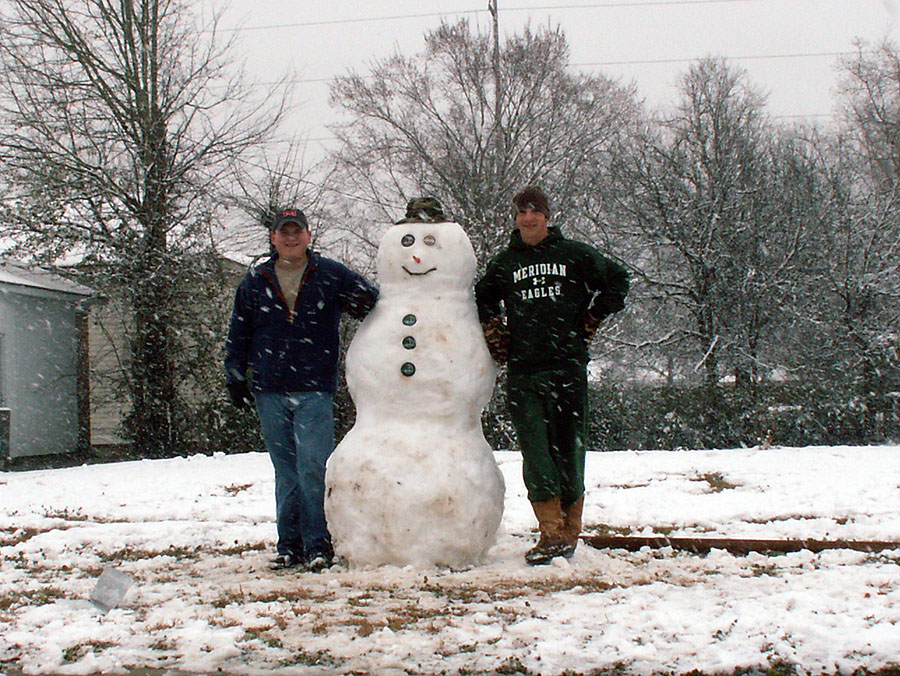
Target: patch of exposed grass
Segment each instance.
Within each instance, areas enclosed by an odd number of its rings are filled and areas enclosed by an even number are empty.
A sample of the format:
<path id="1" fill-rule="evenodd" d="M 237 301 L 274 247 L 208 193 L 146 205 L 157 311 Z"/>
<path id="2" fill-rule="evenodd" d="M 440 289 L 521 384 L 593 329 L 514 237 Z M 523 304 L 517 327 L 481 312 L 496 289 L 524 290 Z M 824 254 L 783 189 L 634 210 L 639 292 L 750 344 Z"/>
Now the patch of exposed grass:
<path id="1" fill-rule="evenodd" d="M 70 510 L 69 508 L 55 509 L 45 508 L 43 514 L 46 518 L 55 519 L 61 519 L 67 521 L 77 521 L 81 522 L 90 520 L 90 517 L 84 514 L 80 508 Z"/>
<path id="2" fill-rule="evenodd" d="M 705 482 L 709 485 L 708 492 L 715 493 L 738 488 L 740 484 L 735 484 L 729 481 L 719 472 L 710 472 L 691 478 L 692 481 Z"/>
<path id="3" fill-rule="evenodd" d="M 257 594 L 245 591 L 241 588 L 236 592 L 232 592 L 221 595 L 210 604 L 214 607 L 220 609 L 235 604 L 261 603 L 265 604 L 280 603 L 295 603 L 299 601 L 324 601 L 331 600 L 336 594 L 330 590 L 318 592 L 302 587 L 285 590 L 273 590 Z"/>
<path id="4" fill-rule="evenodd" d="M 312 630 L 314 634 L 324 635 L 336 627 L 355 627 L 358 636 L 365 637 L 383 628 L 387 628 L 396 633 L 411 627 L 417 627 L 421 623 L 425 623 L 424 630 L 433 633 L 440 630 L 435 626 L 435 619 L 445 617 L 449 614 L 455 614 L 446 608 L 430 609 L 424 609 L 413 603 L 409 603 L 405 607 L 392 609 L 383 616 L 379 613 L 375 618 L 361 614 L 348 618 L 337 618 L 332 621 L 321 618 L 314 623 Z"/>
<path id="5" fill-rule="evenodd" d="M 612 483 L 608 485 L 609 488 L 626 490 L 631 489 L 643 488 L 651 486 L 651 481 L 642 481 L 644 482 L 624 483 Z"/>
<path id="6" fill-rule="evenodd" d="M 518 657 L 513 656 L 508 658 L 494 669 L 496 673 L 502 675 L 525 674 L 530 674 L 529 670 L 524 666 Z"/>
<path id="7" fill-rule="evenodd" d="M 152 650 L 162 652 L 173 652 L 177 651 L 178 647 L 177 643 L 170 639 L 160 638 L 147 646 Z"/>
<path id="8" fill-rule="evenodd" d="M 764 565 L 755 564 L 751 566 L 752 573 L 754 577 L 764 577 L 762 576 L 773 577 L 778 576 L 779 571 L 778 567 L 772 564 Z"/>
<path id="9" fill-rule="evenodd" d="M 782 661 L 776 661 L 761 667 L 736 668 L 731 672 L 708 672 L 697 669 L 681 673 L 680 676 L 795 676 L 807 672 L 804 668 Z M 517 657 L 510 657 L 498 666 L 488 671 L 465 668 L 460 669 L 458 673 L 462 676 L 490 676 L 498 674 L 522 674 L 526 676 L 537 676 L 537 673 L 526 668 Z M 634 672 L 630 664 L 617 663 L 612 665 L 587 671 L 568 669 L 557 673 L 556 676 L 628 676 Z M 890 665 L 873 671 L 864 668 L 860 668 L 852 672 L 852 676 L 900 676 L 900 666 Z M 672 671 L 649 671 L 647 676 L 674 676 Z M 844 676 L 840 671 L 822 672 L 820 676 Z"/>
<path id="10" fill-rule="evenodd" d="M 270 632 L 274 627 L 274 625 L 254 627 L 244 629 L 245 635 L 252 640 L 257 640 L 272 648 L 284 648 L 283 644 L 280 638 Z"/>
<path id="11" fill-rule="evenodd" d="M 152 625 L 147 627 L 148 632 L 153 632 L 169 630 L 174 628 L 175 624 L 174 620 L 166 620 L 168 621 L 155 623 Z"/>
<path id="12" fill-rule="evenodd" d="M 225 492 L 232 496 L 236 496 L 240 493 L 245 491 L 253 486 L 252 482 L 247 484 L 233 484 L 224 487 Z"/>
<path id="13" fill-rule="evenodd" d="M 363 637 L 371 635 L 375 630 L 375 626 L 366 618 L 351 618 L 349 623 L 357 626 L 357 636 Z"/>
<path id="14" fill-rule="evenodd" d="M 67 647 L 63 651 L 62 658 L 65 663 L 77 662 L 90 653 L 95 654 L 115 646 L 114 643 L 99 641 L 88 641 Z"/>
<path id="15" fill-rule="evenodd" d="M 747 518 L 744 522 L 755 524 L 765 524 L 777 522 L 817 520 L 822 519 L 821 515 L 803 514 L 796 513 L 794 514 L 786 514 L 763 518 Z M 837 525 L 844 525 L 855 520 L 851 517 L 841 517 L 834 520 Z"/>
<path id="16" fill-rule="evenodd" d="M 583 529 L 583 534 L 604 535 L 628 535 L 632 533 L 632 528 L 627 526 L 614 526 L 603 523 L 595 524 L 585 525 Z"/>
<path id="17" fill-rule="evenodd" d="M 237 543 L 233 546 L 218 548 L 202 545 L 192 547 L 171 545 L 165 549 L 155 550 L 127 547 L 114 552 L 100 553 L 99 557 L 104 563 L 130 561 L 140 561 L 160 557 L 170 557 L 180 560 L 195 560 L 203 556 L 238 556 L 248 551 L 260 551 L 266 548 L 265 543 L 252 543 L 242 544 Z"/>
<path id="18" fill-rule="evenodd" d="M 236 541 L 233 546 L 220 549 L 210 549 L 204 548 L 204 551 L 209 551 L 218 555 L 231 556 L 238 556 L 250 551 L 263 551 L 267 548 L 267 544 L 263 542 L 251 543 L 240 543 Z"/>
<path id="19" fill-rule="evenodd" d="M 508 579 L 498 580 L 486 586 L 467 584 L 460 585 L 431 582 L 417 588 L 421 592 L 428 592 L 437 597 L 443 597 L 451 604 L 494 603 L 516 599 L 526 596 L 545 595 L 562 592 L 575 591 L 579 593 L 592 593 L 606 591 L 615 586 L 592 575 L 585 574 L 561 578 L 546 578 L 524 581 L 516 579 Z M 443 614 L 453 611 L 444 609 L 436 612 Z"/>
<path id="20" fill-rule="evenodd" d="M 666 537 L 670 536 L 674 532 L 679 529 L 673 526 L 665 526 L 658 525 L 651 527 L 654 534 L 659 536 Z"/>
<path id="21" fill-rule="evenodd" d="M 66 598 L 66 593 L 61 588 L 50 586 L 45 586 L 34 589 L 28 589 L 17 592 L 8 592 L 0 597 L 0 610 L 7 610 L 13 607 L 19 606 L 32 605 L 38 606 L 45 605 L 52 603 L 59 599 Z"/>
<path id="22" fill-rule="evenodd" d="M 213 617 L 208 620 L 210 625 L 222 628 L 226 628 L 235 627 L 241 625 L 241 622 L 233 618 Z M 276 623 L 282 630 L 286 627 L 286 622 L 280 621 Z"/>
<path id="23" fill-rule="evenodd" d="M 154 558 L 166 556 L 181 560 L 186 559 L 190 560 L 199 558 L 200 554 L 200 547 L 196 547 L 192 548 L 188 547 L 172 545 L 163 550 L 152 550 L 128 547 L 112 552 L 100 553 L 99 557 L 104 563 L 118 562 L 141 561 Z"/>
<path id="24" fill-rule="evenodd" d="M 283 666 L 293 666 L 300 665 L 337 668 L 341 666 L 344 662 L 342 659 L 335 657 L 324 651 L 310 652 L 300 649 L 292 652 L 292 659 L 282 661 Z"/>
<path id="25" fill-rule="evenodd" d="M 347 598 L 346 602 L 348 606 L 355 607 L 368 607 L 373 600 L 373 596 L 367 592 L 365 593 Z"/>
<path id="26" fill-rule="evenodd" d="M 40 534 L 54 529 L 40 529 L 32 527 L 21 528 L 17 527 L 0 528 L 0 546 L 13 546 L 27 541 Z"/>

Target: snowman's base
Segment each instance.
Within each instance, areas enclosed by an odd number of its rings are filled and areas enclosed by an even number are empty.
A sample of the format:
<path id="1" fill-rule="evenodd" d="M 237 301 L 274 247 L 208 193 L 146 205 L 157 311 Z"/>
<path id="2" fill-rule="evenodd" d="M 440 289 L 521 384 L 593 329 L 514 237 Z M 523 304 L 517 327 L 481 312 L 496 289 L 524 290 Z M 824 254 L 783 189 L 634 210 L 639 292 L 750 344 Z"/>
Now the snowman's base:
<path id="1" fill-rule="evenodd" d="M 497 531 L 502 519 L 504 490 L 503 478 L 479 429 L 457 431 L 437 428 L 433 423 L 417 425 L 396 421 L 389 427 L 372 427 L 357 423 L 336 448 L 327 466 L 325 510 L 336 554 L 348 560 L 352 566 L 399 565 L 460 567 L 481 561 L 495 541 Z"/>

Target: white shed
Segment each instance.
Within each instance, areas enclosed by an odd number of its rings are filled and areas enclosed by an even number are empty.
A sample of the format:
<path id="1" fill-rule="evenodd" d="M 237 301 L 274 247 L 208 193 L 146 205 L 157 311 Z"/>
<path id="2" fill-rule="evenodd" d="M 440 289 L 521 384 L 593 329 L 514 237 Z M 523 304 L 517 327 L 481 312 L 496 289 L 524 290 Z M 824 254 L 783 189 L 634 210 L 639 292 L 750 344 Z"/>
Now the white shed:
<path id="1" fill-rule="evenodd" d="M 43 270 L 0 262 L 0 461 L 28 456 L 69 453 L 88 449 L 90 442 L 90 412 L 87 308 L 94 292 L 90 289 Z"/>

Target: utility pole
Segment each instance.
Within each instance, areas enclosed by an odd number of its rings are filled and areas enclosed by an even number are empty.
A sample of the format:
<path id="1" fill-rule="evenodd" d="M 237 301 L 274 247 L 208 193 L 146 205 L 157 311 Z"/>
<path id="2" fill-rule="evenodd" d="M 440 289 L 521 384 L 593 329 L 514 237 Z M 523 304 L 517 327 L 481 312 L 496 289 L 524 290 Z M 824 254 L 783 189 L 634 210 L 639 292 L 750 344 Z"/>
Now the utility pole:
<path id="1" fill-rule="evenodd" d="M 488 0 L 488 8 L 492 16 L 493 28 L 493 71 L 495 91 L 494 132 L 496 159 L 497 162 L 503 155 L 503 143 L 501 130 L 502 126 L 502 101 L 500 59 L 499 22 L 499 17 L 498 0 Z"/>
<path id="2" fill-rule="evenodd" d="M 501 99 L 500 84 L 500 59 L 499 36 L 499 19 L 498 0 L 489 0 L 488 8 L 492 16 L 493 28 L 493 69 L 495 88 L 495 121 L 499 122 L 500 116 Z"/>

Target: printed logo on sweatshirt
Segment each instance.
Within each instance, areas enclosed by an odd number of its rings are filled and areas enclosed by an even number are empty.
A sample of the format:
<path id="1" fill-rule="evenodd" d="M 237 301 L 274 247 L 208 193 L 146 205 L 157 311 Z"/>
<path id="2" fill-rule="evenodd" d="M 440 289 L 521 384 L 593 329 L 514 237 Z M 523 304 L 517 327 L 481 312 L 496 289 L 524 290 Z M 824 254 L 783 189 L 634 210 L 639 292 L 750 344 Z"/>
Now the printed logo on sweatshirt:
<path id="1" fill-rule="evenodd" d="M 521 267 L 513 272 L 513 283 L 520 286 L 525 283 L 528 288 L 517 288 L 516 292 L 520 294 L 522 300 L 530 300 L 538 298 L 556 298 L 562 294 L 562 282 L 550 278 L 555 277 L 567 277 L 566 264 L 548 263 L 540 263 Z"/>

